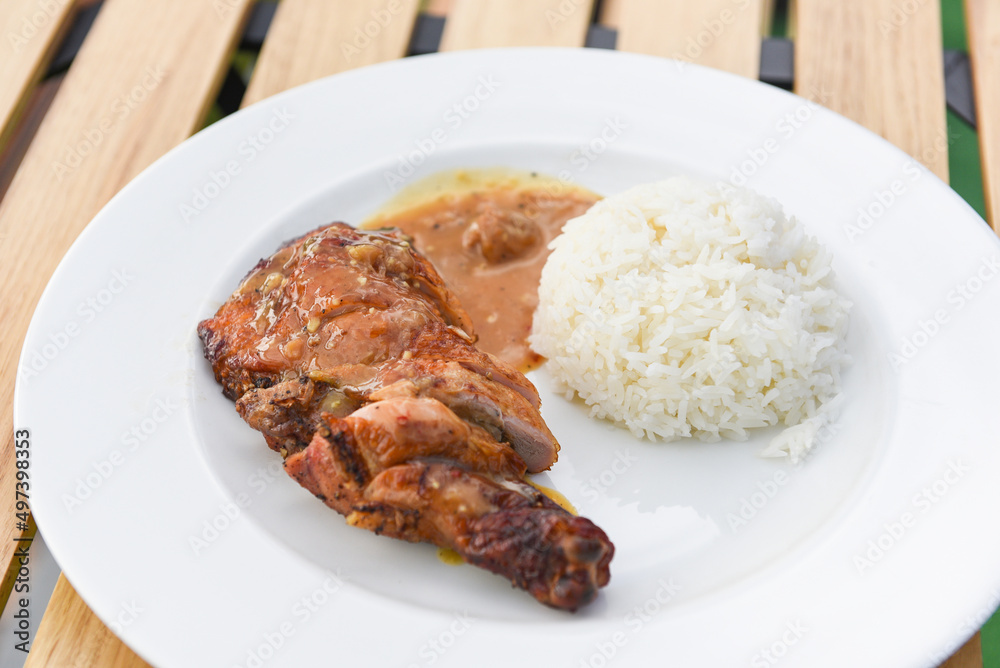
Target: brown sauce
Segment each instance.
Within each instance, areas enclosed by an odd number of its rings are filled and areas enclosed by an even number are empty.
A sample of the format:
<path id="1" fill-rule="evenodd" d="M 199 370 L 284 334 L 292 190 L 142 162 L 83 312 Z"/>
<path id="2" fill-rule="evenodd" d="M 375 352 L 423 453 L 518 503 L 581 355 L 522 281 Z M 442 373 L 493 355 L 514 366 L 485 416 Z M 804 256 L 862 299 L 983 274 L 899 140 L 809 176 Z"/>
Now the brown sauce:
<path id="1" fill-rule="evenodd" d="M 413 238 L 414 246 L 431 260 L 471 316 L 478 338 L 477 345 L 524 371 L 537 367 L 543 359 L 531 350 L 527 341 L 538 300 L 537 293 L 541 272 L 549 253 L 548 245 L 569 219 L 581 215 L 600 197 L 592 192 L 534 173 L 523 173 L 506 170 L 462 170 L 438 174 L 404 191 L 361 227 L 368 228 L 397 227 Z"/>

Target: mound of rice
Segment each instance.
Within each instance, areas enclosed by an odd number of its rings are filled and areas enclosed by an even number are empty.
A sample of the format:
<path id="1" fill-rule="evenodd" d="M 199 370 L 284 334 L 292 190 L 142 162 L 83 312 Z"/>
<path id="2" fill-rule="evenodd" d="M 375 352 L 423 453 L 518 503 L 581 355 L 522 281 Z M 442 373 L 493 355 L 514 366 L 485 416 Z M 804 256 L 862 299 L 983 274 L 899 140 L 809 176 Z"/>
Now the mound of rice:
<path id="1" fill-rule="evenodd" d="M 811 446 L 839 389 L 840 371 L 847 361 L 844 341 L 850 304 L 835 291 L 829 254 L 792 219 L 786 218 L 779 204 L 752 191 L 676 178 L 638 187 L 598 202 L 585 214 L 568 222 L 543 270 L 530 343 L 538 353 L 548 358 L 547 367 L 570 397 L 577 393 L 591 408 L 592 415 L 622 423 L 638 437 L 669 440 L 692 436 L 711 442 L 722 437 L 745 440 L 749 429 L 780 424 L 794 427 L 781 433 L 762 454 L 799 459 Z"/>

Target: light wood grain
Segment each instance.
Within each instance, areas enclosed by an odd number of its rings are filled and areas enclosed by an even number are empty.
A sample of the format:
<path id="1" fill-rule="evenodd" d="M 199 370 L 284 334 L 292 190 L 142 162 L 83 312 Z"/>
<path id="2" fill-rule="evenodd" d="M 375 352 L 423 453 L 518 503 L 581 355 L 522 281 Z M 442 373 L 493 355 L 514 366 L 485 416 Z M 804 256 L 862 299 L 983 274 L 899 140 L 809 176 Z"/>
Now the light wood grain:
<path id="1" fill-rule="evenodd" d="M 17 119 L 27 100 L 29 91 L 44 71 L 57 39 L 72 13 L 73 0 L 52 0 L 42 3 L 37 0 L 1 0 L 0 5 L 0 149 L 4 146 Z"/>
<path id="2" fill-rule="evenodd" d="M 771 29 L 775 15 L 777 0 L 763 0 L 761 30 L 761 38 L 766 37 L 771 35 Z"/>
<path id="3" fill-rule="evenodd" d="M 608 27 L 617 29 L 620 22 L 620 10 L 622 3 L 617 0 L 605 0 L 601 4 L 599 14 L 597 18 L 599 23 Z"/>
<path id="4" fill-rule="evenodd" d="M 1000 4 L 995 0 L 966 0 L 966 10 L 970 55 L 972 62 L 974 86 L 976 95 L 978 132 L 982 162 L 987 219 L 996 231 L 1000 234 Z"/>
<path id="5" fill-rule="evenodd" d="M 442 51 L 478 48 L 517 46 L 583 46 L 593 10 L 593 0 L 452 0 L 441 44 Z"/>
<path id="6" fill-rule="evenodd" d="M 280 3 L 266 38 L 243 103 L 247 105 L 294 86 L 325 76 L 359 67 L 402 57 L 406 52 L 419 6 L 418 0 L 284 0 Z"/>
<path id="7" fill-rule="evenodd" d="M 981 641 L 980 634 L 976 633 L 966 644 L 959 648 L 953 656 L 948 659 L 945 663 L 941 664 L 940 668 L 982 668 L 983 666 Z"/>
<path id="8" fill-rule="evenodd" d="M 38 298 L 54 268 L 77 235 L 110 197 L 146 166 L 199 127 L 217 91 L 226 64 L 238 37 L 250 0 L 173 0 L 168 3 L 151 3 L 144 0 L 108 0 L 40 127 L 0 207 L 0 268 L 2 272 L 0 318 L 4 325 L 0 338 L 0 402 L 5 407 L 0 417 L 0 490 L 13 490 L 11 399 L 23 337 Z M 36 646 L 65 645 L 76 657 L 73 665 L 98 665 L 78 652 L 89 636 L 101 633 L 101 622 L 93 617 L 70 633 L 51 623 L 35 637 Z M 8 572 L 14 536 L 13 514 L 5 508 L 0 517 L 0 554 L 4 571 Z M 63 588 L 51 599 L 48 615 L 59 615 L 64 606 L 77 606 L 72 590 Z M 5 507 L 14 495 L 3 494 Z"/>
<path id="9" fill-rule="evenodd" d="M 940 7 L 937 1 L 900 3 L 896 0 L 866 0 L 862 2 L 845 2 L 841 0 L 798 0 L 796 7 L 796 47 L 795 54 L 796 92 L 859 122 L 911 154 L 944 180 L 948 175 L 948 139 L 946 124 Z"/>
<path id="10" fill-rule="evenodd" d="M 434 15 L 441 16 L 446 16 L 450 10 L 453 0 L 424 0 L 421 4 L 421 11 Z"/>
<path id="11" fill-rule="evenodd" d="M 83 668 L 87 667 L 112 668 L 146 668 L 150 666 L 124 644 L 105 626 L 101 624 L 72 587 L 64 575 L 60 575 L 51 600 L 64 602 L 57 607 L 50 605 L 39 627 L 36 638 L 25 664 L 25 668 L 42 668 L 71 666 Z"/>
<path id="12" fill-rule="evenodd" d="M 725 70 L 755 79 L 759 76 L 761 43 L 767 7 L 765 0 L 700 0 L 696 2 L 681 0 L 608 0 L 605 4 L 604 15 L 618 30 L 617 49 L 666 57 Z"/>
<path id="13" fill-rule="evenodd" d="M 797 36 L 797 13 L 798 4 L 797 0 L 789 0 L 786 17 L 786 35 L 788 39 L 795 40 Z"/>
<path id="14" fill-rule="evenodd" d="M 0 149 L 0 200 L 2 200 L 13 178 L 15 173 L 48 109 L 63 79 L 63 75 L 58 75 L 42 81 L 31 91 L 18 120 L 14 124 L 8 140 Z"/>

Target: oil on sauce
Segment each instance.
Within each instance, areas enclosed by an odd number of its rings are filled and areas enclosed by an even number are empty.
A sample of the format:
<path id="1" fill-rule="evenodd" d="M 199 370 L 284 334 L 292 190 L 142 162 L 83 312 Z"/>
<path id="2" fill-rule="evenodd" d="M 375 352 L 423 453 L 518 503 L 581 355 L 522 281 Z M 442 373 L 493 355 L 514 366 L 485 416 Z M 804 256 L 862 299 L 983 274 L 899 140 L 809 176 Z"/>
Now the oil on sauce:
<path id="1" fill-rule="evenodd" d="M 566 511 L 574 515 L 579 515 L 578 511 L 568 498 L 558 491 L 552 488 L 541 485 L 530 479 L 527 478 L 524 480 L 537 489 Z"/>
<path id="2" fill-rule="evenodd" d="M 527 344 L 533 313 L 538 303 L 537 290 L 543 266 L 549 254 L 548 244 L 559 234 L 565 222 L 585 212 L 600 196 L 586 190 L 539 174 L 502 169 L 485 170 L 457 170 L 437 174 L 407 188 L 361 226 L 367 229 L 398 227 L 413 239 L 414 246 L 431 260 L 470 315 L 479 338 L 476 345 L 526 372 L 543 361 Z"/>
<path id="3" fill-rule="evenodd" d="M 442 547 L 437 550 L 438 559 L 444 563 L 451 566 L 456 566 L 463 565 L 465 562 L 459 553 L 450 548 L 444 548 Z"/>

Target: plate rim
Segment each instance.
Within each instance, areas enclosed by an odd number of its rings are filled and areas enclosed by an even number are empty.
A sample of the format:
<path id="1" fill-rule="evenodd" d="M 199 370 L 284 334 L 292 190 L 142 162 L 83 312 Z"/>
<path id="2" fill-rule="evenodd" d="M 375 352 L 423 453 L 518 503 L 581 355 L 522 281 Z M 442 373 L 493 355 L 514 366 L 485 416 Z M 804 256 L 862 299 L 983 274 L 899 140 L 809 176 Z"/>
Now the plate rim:
<path id="1" fill-rule="evenodd" d="M 606 54 L 591 53 L 581 49 L 542 47 L 538 48 L 495 49 L 447 54 L 435 54 L 393 61 L 313 81 L 261 101 L 205 129 L 166 153 L 116 194 L 79 236 L 59 264 L 49 281 L 40 299 L 25 338 L 17 368 L 18 379 L 14 395 L 14 425 L 18 424 L 23 415 L 24 388 L 20 378 L 20 371 L 33 341 L 38 339 L 41 319 L 39 315 L 55 297 L 50 293 L 70 270 L 76 256 L 82 253 L 92 235 L 96 234 L 102 220 L 111 216 L 118 204 L 146 186 L 147 181 L 152 181 L 159 170 L 180 159 L 193 141 L 205 143 L 229 126 L 250 118 L 250 114 L 239 116 L 251 110 L 271 109 L 285 100 L 304 95 L 304 91 L 325 89 L 331 86 L 330 81 L 342 81 L 346 78 L 370 78 L 374 72 L 424 67 L 418 63 L 456 60 L 506 58 L 510 53 L 522 53 L 529 57 L 533 54 L 559 53 L 571 59 L 608 58 Z M 684 69 L 689 68 L 700 77 L 711 79 L 721 77 L 740 86 L 768 88 L 765 84 L 745 80 L 740 77 L 691 64 L 685 62 Z M 846 121 L 867 135 L 866 142 L 875 139 L 883 144 L 883 148 L 891 149 L 902 158 L 909 158 L 904 152 L 856 123 L 824 109 L 820 112 L 834 116 L 840 121 Z M 927 171 L 948 193 L 950 197 L 976 219 L 982 220 L 972 207 L 942 181 Z M 615 54 L 612 58 L 633 59 L 655 62 L 657 67 L 672 66 L 669 61 L 661 58 L 616 52 L 607 52 Z M 796 95 L 774 88 L 771 93 L 785 93 L 788 100 L 803 100 Z M 42 525 L 49 523 L 43 511 L 38 523 L 41 531 Z M 1000 586 L 1000 574 L 996 575 L 994 586 Z M 982 232 L 989 234 L 984 222 Z M 89 589 L 88 585 L 83 585 L 83 592 Z M 151 651 L 149 656 L 155 656 L 157 652 Z M 987 595 L 982 597 L 984 602 L 988 599 Z M 962 640 L 956 639 L 956 647 Z M 80 592 L 86 601 L 86 594 Z M 108 622 L 102 615 L 102 621 Z"/>

